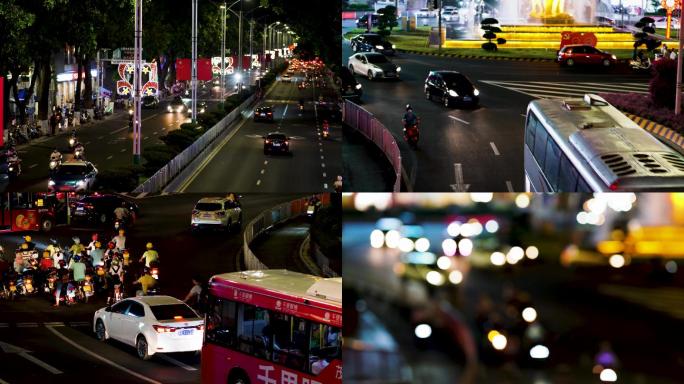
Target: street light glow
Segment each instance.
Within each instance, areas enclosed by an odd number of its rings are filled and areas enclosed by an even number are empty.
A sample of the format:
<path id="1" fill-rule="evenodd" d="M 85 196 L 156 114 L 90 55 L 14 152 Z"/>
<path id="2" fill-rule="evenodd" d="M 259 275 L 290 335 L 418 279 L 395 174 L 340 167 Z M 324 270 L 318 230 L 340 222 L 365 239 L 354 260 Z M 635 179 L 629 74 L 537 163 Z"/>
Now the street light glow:
<path id="1" fill-rule="evenodd" d="M 416 337 L 423 339 L 430 337 L 430 336 L 432 332 L 430 325 L 426 324 L 420 324 L 418 325 L 417 325 L 414 332 L 415 332 Z"/>
<path id="2" fill-rule="evenodd" d="M 370 241 L 371 247 L 376 248 L 381 248 L 384 244 L 385 236 L 381 230 L 376 229 L 371 232 L 370 237 Z"/>

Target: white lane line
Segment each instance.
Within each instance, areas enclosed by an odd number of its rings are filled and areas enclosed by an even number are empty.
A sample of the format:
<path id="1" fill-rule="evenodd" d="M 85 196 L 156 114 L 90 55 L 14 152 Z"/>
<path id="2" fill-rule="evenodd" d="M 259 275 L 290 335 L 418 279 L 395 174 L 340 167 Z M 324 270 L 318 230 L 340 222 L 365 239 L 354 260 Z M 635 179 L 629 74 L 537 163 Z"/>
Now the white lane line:
<path id="1" fill-rule="evenodd" d="M 182 362 L 172 358 L 164 354 L 156 354 L 163 359 L 180 367 L 186 370 L 191 371 L 196 371 L 197 369 L 193 367 Z"/>
<path id="2" fill-rule="evenodd" d="M 497 147 L 496 146 L 494 142 L 490 142 L 490 145 L 493 151 L 496 156 L 499 156 L 500 154 Z"/>
<path id="3" fill-rule="evenodd" d="M 521 114 L 519 115 L 525 118 L 528 116 L 524 114 Z"/>
<path id="4" fill-rule="evenodd" d="M 112 159 L 112 157 L 114 156 L 110 155 L 105 159 L 108 160 Z"/>
<path id="5" fill-rule="evenodd" d="M 147 140 L 150 138 L 148 136 L 144 136 L 143 140 Z"/>
<path id="6" fill-rule="evenodd" d="M 324 158 L 324 156 L 322 155 L 320 157 L 322 161 Z"/>
<path id="7" fill-rule="evenodd" d="M 85 321 L 87 322 L 69 322 L 69 325 L 73 327 L 80 326 L 90 326 L 91 324 L 92 323 Z"/>
<path id="8" fill-rule="evenodd" d="M 256 183 L 257 187 L 258 186 L 261 184 L 261 180 L 259 179 Z"/>
<path id="9" fill-rule="evenodd" d="M 45 322 L 44 324 L 45 326 L 62 327 L 66 325 L 62 322 Z"/>
<path id="10" fill-rule="evenodd" d="M 28 167 L 30 169 L 31 169 L 37 166 L 39 164 L 33 164 Z"/>
<path id="11" fill-rule="evenodd" d="M 319 149 L 322 154 L 323 150 L 323 149 L 321 148 Z"/>
<path id="12" fill-rule="evenodd" d="M 158 131 L 154 131 L 153 134 L 153 135 L 157 135 L 158 133 Z"/>
<path id="13" fill-rule="evenodd" d="M 157 116 L 159 114 L 157 113 L 154 114 L 142 120 L 141 122 L 143 122 Z"/>
<path id="14" fill-rule="evenodd" d="M 29 328 L 38 327 L 38 324 L 34 322 L 24 322 L 20 323 L 16 323 L 17 327 L 22 328 Z"/>
<path id="15" fill-rule="evenodd" d="M 508 192 L 514 192 L 513 185 L 512 187 L 512 182 L 508 180 L 506 182 Z"/>
<path id="16" fill-rule="evenodd" d="M 466 121 L 451 115 L 448 116 L 452 119 L 460 122 L 467 125 L 470 125 L 470 123 Z"/>
<path id="17" fill-rule="evenodd" d="M 88 145 L 92 142 L 88 141 L 83 144 Z"/>
<path id="18" fill-rule="evenodd" d="M 98 140 L 100 140 L 104 138 L 104 136 L 98 136 Z"/>
<path id="19" fill-rule="evenodd" d="M 328 188 L 328 184 L 326 183 L 324 183 L 324 190 L 327 190 Z"/>
<path id="20" fill-rule="evenodd" d="M 162 384 L 162 383 L 153 379 L 138 373 L 116 363 L 93 352 L 68 338 L 56 330 L 52 327 L 45 327 L 50 331 L 63 340 L 83 352 L 118 369 L 123 371 L 133 376 L 150 383 L 157 384 Z"/>
<path id="21" fill-rule="evenodd" d="M 120 152 L 122 152 L 122 153 L 126 151 L 126 150 L 124 147 L 123 150 L 122 148 Z"/>
<path id="22" fill-rule="evenodd" d="M 264 165 L 267 165 L 268 163 L 268 162 L 266 159 L 264 162 Z M 225 61 L 225 60 L 224 59 L 224 61 Z"/>
<path id="23" fill-rule="evenodd" d="M 51 373 L 55 375 L 62 374 L 63 372 L 49 364 L 29 354 L 30 351 L 25 349 L 21 347 L 16 346 L 0 341 L 0 349 L 6 353 L 11 353 L 16 354 L 21 357 L 43 368 Z"/>
<path id="24" fill-rule="evenodd" d="M 326 176 L 327 178 L 326 173 L 326 172 L 323 172 L 322 176 L 325 178 Z"/>
<path id="25" fill-rule="evenodd" d="M 8 382 L 1 379 L 0 380 L 0 384 L 10 384 Z"/>
<path id="26" fill-rule="evenodd" d="M 321 163 L 321 165 L 324 169 L 325 167 L 325 163 Z"/>
<path id="27" fill-rule="evenodd" d="M 128 127 L 126 126 L 124 127 L 123 127 L 119 129 L 113 131 L 108 134 L 113 135 L 114 135 L 124 130 L 128 129 Z"/>
<path id="28" fill-rule="evenodd" d="M 259 172 L 262 174 L 266 173 L 265 172 L 265 170 L 263 169 Z"/>
<path id="29" fill-rule="evenodd" d="M 9 327 L 9 324 L 7 323 L 0 323 L 0 328 L 5 328 Z"/>

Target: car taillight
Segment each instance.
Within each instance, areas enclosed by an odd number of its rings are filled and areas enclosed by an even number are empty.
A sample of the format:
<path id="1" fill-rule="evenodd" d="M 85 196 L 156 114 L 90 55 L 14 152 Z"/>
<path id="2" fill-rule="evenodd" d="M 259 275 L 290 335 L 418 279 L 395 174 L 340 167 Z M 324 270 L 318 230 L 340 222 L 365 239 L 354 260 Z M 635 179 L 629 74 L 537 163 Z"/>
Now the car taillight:
<path id="1" fill-rule="evenodd" d="M 176 328 L 159 325 L 153 325 L 154 330 L 158 333 L 172 333 L 176 331 Z"/>
<path id="2" fill-rule="evenodd" d="M 268 115 L 272 115 L 272 112 L 268 112 Z"/>
<path id="3" fill-rule="evenodd" d="M 205 325 L 199 325 L 195 328 L 198 330 L 203 331 L 205 327 L 203 326 Z"/>
<path id="4" fill-rule="evenodd" d="M 289 143 L 289 141 L 285 141 L 285 145 L 288 145 Z"/>
<path id="5" fill-rule="evenodd" d="M 94 205 L 92 204 L 86 204 L 83 206 L 87 209 L 93 209 L 94 207 Z"/>
<path id="6" fill-rule="evenodd" d="M 270 140 L 266 140 L 265 142 L 266 144 L 270 144 Z"/>

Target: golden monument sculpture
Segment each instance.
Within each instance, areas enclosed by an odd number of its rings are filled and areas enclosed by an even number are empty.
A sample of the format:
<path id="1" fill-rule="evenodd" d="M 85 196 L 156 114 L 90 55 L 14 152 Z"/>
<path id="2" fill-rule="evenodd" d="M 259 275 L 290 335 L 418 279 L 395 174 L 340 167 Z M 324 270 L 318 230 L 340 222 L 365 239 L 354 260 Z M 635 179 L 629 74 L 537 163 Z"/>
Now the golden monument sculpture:
<path id="1" fill-rule="evenodd" d="M 573 23 L 574 21 L 573 17 L 566 12 L 566 0 L 531 0 L 531 11 L 529 16 L 532 21 L 540 21 L 545 24 L 564 24 Z"/>

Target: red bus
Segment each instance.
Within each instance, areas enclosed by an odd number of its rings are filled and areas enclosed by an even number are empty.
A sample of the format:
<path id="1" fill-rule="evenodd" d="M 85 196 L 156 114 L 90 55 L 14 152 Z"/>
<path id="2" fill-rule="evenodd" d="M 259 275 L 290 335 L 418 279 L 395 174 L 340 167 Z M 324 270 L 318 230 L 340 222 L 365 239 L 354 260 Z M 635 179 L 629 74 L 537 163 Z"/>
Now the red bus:
<path id="1" fill-rule="evenodd" d="M 66 210 L 65 201 L 66 197 L 64 193 L 54 194 L 23 192 L 7 192 L 5 193 L 0 193 L 0 233 L 11 232 L 34 231 L 41 231 L 48 232 L 53 228 L 56 223 L 60 223 L 66 221 Z"/>
<path id="2" fill-rule="evenodd" d="M 342 342 L 342 278 L 324 278 L 283 270 L 261 270 L 229 273 L 214 276 L 209 282 L 209 297 L 204 345 L 202 349 L 201 370 L 202 384 L 342 384 L 341 346 Z"/>

